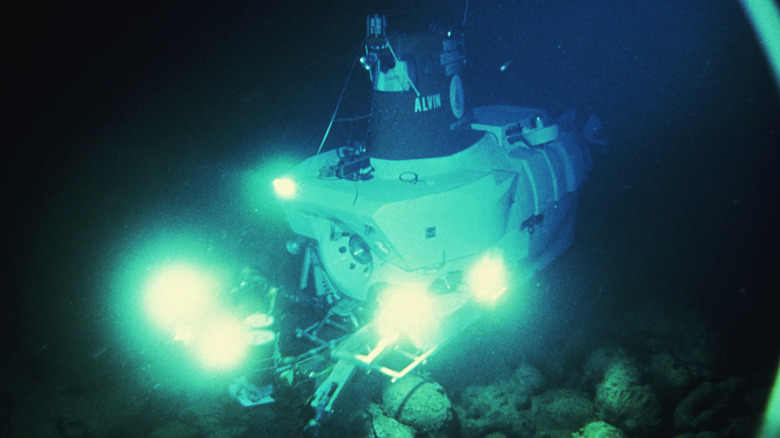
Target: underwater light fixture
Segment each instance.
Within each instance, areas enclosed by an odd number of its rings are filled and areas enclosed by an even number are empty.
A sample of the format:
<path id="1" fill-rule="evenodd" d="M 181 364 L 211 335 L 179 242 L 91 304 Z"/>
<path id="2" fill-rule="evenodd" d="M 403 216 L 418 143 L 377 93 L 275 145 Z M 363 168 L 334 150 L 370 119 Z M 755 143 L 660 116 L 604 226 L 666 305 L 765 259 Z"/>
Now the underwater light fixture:
<path id="1" fill-rule="evenodd" d="M 292 198 L 295 194 L 297 189 L 297 185 L 293 179 L 286 177 L 281 177 L 274 180 L 273 183 L 274 189 L 276 194 L 281 198 L 287 199 Z"/>
<path id="2" fill-rule="evenodd" d="M 195 356 L 199 363 L 209 370 L 221 370 L 232 369 L 242 363 L 248 352 L 247 331 L 239 320 L 226 316 L 220 316 L 207 321 L 197 335 L 191 341 Z"/>
<path id="3" fill-rule="evenodd" d="M 179 330 L 183 326 L 188 326 L 194 323 L 208 313 L 210 305 L 218 290 L 218 281 L 205 270 L 189 264 L 181 263 L 173 263 L 162 266 L 153 272 L 147 281 L 143 292 L 144 306 L 148 317 L 158 328 Z"/>
<path id="4" fill-rule="evenodd" d="M 485 255 L 473 266 L 468 276 L 468 282 L 471 288 L 471 292 L 474 299 L 481 304 L 486 305 L 494 305 L 499 298 L 505 293 L 508 288 L 508 277 L 507 270 L 502 257 L 494 255 Z"/>
<path id="5" fill-rule="evenodd" d="M 422 286 L 413 284 L 405 286 L 396 287 L 386 290 L 380 301 L 380 307 L 377 319 L 377 325 L 382 339 L 395 339 L 399 336 L 406 338 L 420 348 L 426 339 L 435 335 L 438 328 L 438 319 L 439 313 L 436 307 L 436 302 L 428 291 Z"/>
<path id="6" fill-rule="evenodd" d="M 169 261 L 152 270 L 143 287 L 141 305 L 148 321 L 164 334 L 165 338 L 183 344 L 204 371 L 228 371 L 242 365 L 251 345 L 259 345 L 262 340 L 268 340 L 268 333 L 255 330 L 270 326 L 274 319 L 269 315 L 254 314 L 249 317 L 239 317 L 229 302 L 225 302 L 220 295 L 225 289 L 225 284 L 217 272 L 191 262 L 179 261 Z"/>
<path id="7" fill-rule="evenodd" d="M 370 71 L 377 62 L 378 58 L 377 54 L 372 52 L 367 55 L 361 56 L 359 60 L 364 69 Z"/>

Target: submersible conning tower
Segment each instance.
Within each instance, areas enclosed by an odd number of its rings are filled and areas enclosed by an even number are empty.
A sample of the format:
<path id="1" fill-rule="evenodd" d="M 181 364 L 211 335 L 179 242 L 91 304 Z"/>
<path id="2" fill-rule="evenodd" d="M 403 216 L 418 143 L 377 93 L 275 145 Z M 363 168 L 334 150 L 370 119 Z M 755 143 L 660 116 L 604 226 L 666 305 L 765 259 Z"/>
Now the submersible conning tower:
<path id="1" fill-rule="evenodd" d="M 407 35 L 402 34 L 386 35 L 384 17 L 369 17 L 368 34 L 364 42 L 366 53 L 361 59 L 361 63 L 369 72 L 374 90 L 367 149 L 372 157 L 393 160 L 406 160 L 450 155 L 471 145 L 479 138 L 469 130 L 464 87 L 461 77 L 465 59 L 463 52 L 463 40 L 449 35 L 423 34 Z"/>
<path id="2" fill-rule="evenodd" d="M 350 318 L 356 326 L 333 347 L 331 357 L 337 361 L 329 378 L 321 384 L 312 404 L 320 411 L 329 411 L 343 385 L 357 367 L 379 371 L 395 379 L 404 376 L 483 313 L 506 289 L 515 290 L 570 245 L 578 192 L 590 168 L 590 155 L 574 134 L 550 122 L 544 110 L 504 105 L 468 108 L 463 77 L 465 61 L 462 38 L 435 34 L 387 35 L 384 16 L 369 17 L 361 64 L 367 69 L 374 88 L 366 147 L 346 146 L 309 157 L 275 182 L 290 226 L 299 237 L 292 247 L 304 249 L 302 288 L 313 278 L 317 293 L 333 304 L 326 317 Z M 320 344 L 331 342 L 311 330 L 300 334 Z M 377 302 L 378 311 L 371 315 L 361 310 Z"/>

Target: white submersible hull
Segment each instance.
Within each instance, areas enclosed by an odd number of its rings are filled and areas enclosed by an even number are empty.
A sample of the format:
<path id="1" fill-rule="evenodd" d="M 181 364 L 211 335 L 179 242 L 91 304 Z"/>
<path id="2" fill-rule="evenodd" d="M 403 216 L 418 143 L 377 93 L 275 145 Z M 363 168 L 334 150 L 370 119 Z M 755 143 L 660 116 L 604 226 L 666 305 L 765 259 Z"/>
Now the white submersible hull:
<path id="1" fill-rule="evenodd" d="M 384 17 L 370 17 L 361 62 L 368 71 L 374 88 L 366 141 L 313 155 L 274 181 L 288 221 L 297 238 L 292 246 L 305 250 L 302 287 L 313 281 L 317 294 L 333 304 L 326 319 L 339 317 L 353 322 L 330 351 L 337 363 L 331 375 L 320 387 L 312 405 L 326 412 L 355 368 L 381 371 L 394 379 L 402 377 L 499 301 L 504 293 L 511 293 L 571 245 L 578 192 L 591 166 L 590 155 L 574 134 L 551 121 L 544 110 L 505 105 L 468 108 L 464 82 L 463 40 L 449 34 L 387 35 Z M 315 328 L 301 333 L 316 342 L 325 343 Z"/>

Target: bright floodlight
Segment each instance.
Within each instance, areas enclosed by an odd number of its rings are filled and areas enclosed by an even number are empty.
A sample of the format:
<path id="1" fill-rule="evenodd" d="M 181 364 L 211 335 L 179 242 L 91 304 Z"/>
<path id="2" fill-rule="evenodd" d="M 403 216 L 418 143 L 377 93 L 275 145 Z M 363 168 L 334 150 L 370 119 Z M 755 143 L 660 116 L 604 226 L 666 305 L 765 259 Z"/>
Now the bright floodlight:
<path id="1" fill-rule="evenodd" d="M 151 275 L 146 284 L 144 292 L 144 305 L 148 316 L 158 327 L 168 330 L 175 330 L 195 324 L 207 313 L 213 305 L 214 298 L 218 290 L 218 282 L 213 276 L 193 266 L 181 263 L 163 266 Z"/>
<path id="2" fill-rule="evenodd" d="M 217 276 L 208 271 L 186 263 L 173 263 L 161 267 L 150 276 L 144 291 L 144 304 L 148 316 L 157 326 L 173 335 L 174 340 L 182 342 L 190 348 L 198 362 L 206 369 L 216 371 L 226 370 L 239 366 L 248 352 L 247 331 L 242 320 L 230 316 L 217 299 L 220 286 Z"/>
<path id="3" fill-rule="evenodd" d="M 433 298 L 425 288 L 420 286 L 407 286 L 405 287 L 395 287 L 385 292 L 381 298 L 377 326 L 382 338 L 392 339 L 400 335 L 405 337 L 419 347 L 423 347 L 426 341 L 437 335 L 440 313 Z"/>
<path id="4" fill-rule="evenodd" d="M 474 265 L 469 273 L 468 282 L 471 287 L 471 291 L 472 295 L 476 301 L 484 305 L 492 305 L 505 293 L 508 288 L 508 278 L 506 268 L 503 262 L 503 258 L 495 255 L 486 255 Z"/>
<path id="5" fill-rule="evenodd" d="M 287 199 L 292 197 L 295 195 L 297 186 L 295 182 L 291 178 L 285 177 L 274 179 L 273 184 L 276 193 L 279 197 Z"/>
<path id="6" fill-rule="evenodd" d="M 246 356 L 249 347 L 246 341 L 246 330 L 237 319 L 226 317 L 217 317 L 205 323 L 200 331 L 192 340 L 192 345 L 196 358 L 206 368 L 212 370 L 225 370 L 233 368 L 240 364 Z"/>

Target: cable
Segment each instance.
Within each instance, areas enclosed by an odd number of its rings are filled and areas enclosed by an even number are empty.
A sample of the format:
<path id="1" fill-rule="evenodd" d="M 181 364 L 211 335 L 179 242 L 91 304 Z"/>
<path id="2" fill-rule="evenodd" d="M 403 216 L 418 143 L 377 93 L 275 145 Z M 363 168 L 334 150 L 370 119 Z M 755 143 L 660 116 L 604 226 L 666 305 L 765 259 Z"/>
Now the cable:
<path id="1" fill-rule="evenodd" d="M 345 83 L 333 114 L 318 150 L 316 155 L 319 155 L 332 127 L 337 113 L 349 82 L 351 75 L 360 56 L 360 49 L 358 49 L 358 52 L 354 60 Z"/>

